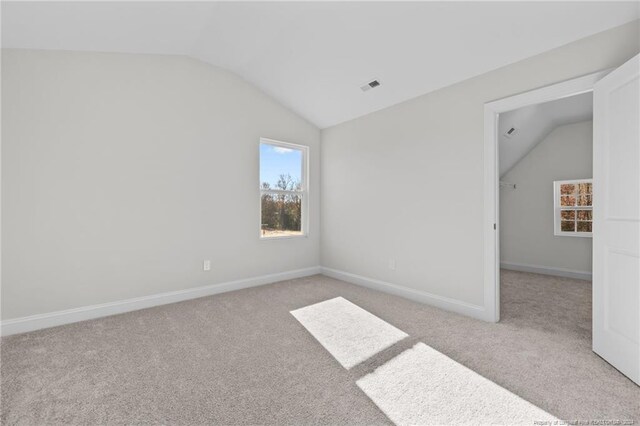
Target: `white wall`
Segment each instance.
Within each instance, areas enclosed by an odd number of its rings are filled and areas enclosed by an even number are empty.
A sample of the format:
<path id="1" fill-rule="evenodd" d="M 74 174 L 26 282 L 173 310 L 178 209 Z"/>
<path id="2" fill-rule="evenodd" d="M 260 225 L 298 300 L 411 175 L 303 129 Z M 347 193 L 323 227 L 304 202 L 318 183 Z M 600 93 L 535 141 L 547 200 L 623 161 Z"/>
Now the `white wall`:
<path id="1" fill-rule="evenodd" d="M 586 275 L 591 274 L 592 248 L 592 239 L 581 237 L 554 236 L 554 223 L 553 181 L 560 180 L 592 178 L 593 152 L 593 141 L 592 120 L 557 127 L 542 140 L 503 177 L 503 181 L 516 184 L 516 189 L 504 187 L 500 191 L 500 247 L 501 263 L 508 267 L 531 266 L 546 269 L 550 272 L 557 269 L 581 272 Z"/>
<path id="2" fill-rule="evenodd" d="M 319 130 L 232 74 L 194 60 L 173 56 L 14 50 L 2 50 L 2 261 L 2 319 L 7 319 L 183 289 L 319 265 Z M 271 241 L 259 241 L 258 142 L 261 136 L 310 146 L 310 230 L 308 238 Z M 213 271 L 202 272 L 202 259 L 212 259 Z"/>
<path id="3" fill-rule="evenodd" d="M 394 106 L 322 131 L 322 244 L 321 261 L 325 267 L 394 284 L 416 294 L 428 293 L 439 298 L 454 299 L 463 311 L 470 305 L 483 307 L 483 105 L 487 102 L 621 64 L 640 50 L 638 21 L 628 24 Z M 396 270 L 389 269 L 389 259 L 396 259 Z"/>

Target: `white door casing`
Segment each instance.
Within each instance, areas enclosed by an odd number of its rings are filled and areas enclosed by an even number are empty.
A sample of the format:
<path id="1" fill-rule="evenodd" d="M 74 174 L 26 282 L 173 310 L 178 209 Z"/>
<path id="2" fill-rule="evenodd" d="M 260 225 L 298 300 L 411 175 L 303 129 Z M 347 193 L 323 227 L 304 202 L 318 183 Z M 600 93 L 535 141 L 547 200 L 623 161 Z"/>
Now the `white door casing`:
<path id="1" fill-rule="evenodd" d="M 484 153 L 484 222 L 485 226 L 484 251 L 485 274 L 484 279 L 484 317 L 487 321 L 498 322 L 500 318 L 500 296 L 499 273 L 500 265 L 499 242 L 499 203 L 498 124 L 498 118 L 500 114 L 520 108 L 552 101 L 593 91 L 594 85 L 612 70 L 608 69 L 564 81 L 505 98 L 486 103 L 484 108 L 485 122 Z"/>
<path id="2" fill-rule="evenodd" d="M 594 85 L 593 216 L 593 350 L 636 383 L 640 385 L 640 55 L 633 58 Z"/>

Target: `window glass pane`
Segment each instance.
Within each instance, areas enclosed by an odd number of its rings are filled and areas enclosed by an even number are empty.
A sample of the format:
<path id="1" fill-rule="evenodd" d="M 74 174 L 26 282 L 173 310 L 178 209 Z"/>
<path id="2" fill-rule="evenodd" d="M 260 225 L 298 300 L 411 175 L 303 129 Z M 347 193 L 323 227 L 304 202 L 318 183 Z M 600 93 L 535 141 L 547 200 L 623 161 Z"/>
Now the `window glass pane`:
<path id="1" fill-rule="evenodd" d="M 303 154 L 301 150 L 282 147 L 265 143 L 260 143 L 260 185 L 261 189 L 301 190 L 302 180 L 302 174 Z"/>
<path id="2" fill-rule="evenodd" d="M 576 213 L 575 210 L 563 210 L 565 211 L 561 211 L 561 219 L 564 220 L 575 220 Z"/>
<path id="3" fill-rule="evenodd" d="M 576 200 L 575 196 L 561 196 L 561 206 L 575 206 L 576 202 Z"/>
<path id="4" fill-rule="evenodd" d="M 578 196 L 578 206 L 591 206 L 592 204 L 592 195 L 582 195 Z"/>
<path id="5" fill-rule="evenodd" d="M 591 194 L 592 192 L 592 184 L 590 183 L 582 183 L 578 184 L 578 194 L 581 195 Z"/>
<path id="6" fill-rule="evenodd" d="M 577 224 L 577 232 L 592 232 L 592 222 L 586 222 L 578 221 Z"/>
<path id="7" fill-rule="evenodd" d="M 301 221 L 302 217 L 302 196 L 294 194 L 282 194 L 266 193 L 261 196 L 261 233 L 263 237 L 302 235 Z"/>
<path id="8" fill-rule="evenodd" d="M 591 221 L 592 219 L 592 211 L 590 210 L 580 210 L 578 211 L 577 212 L 577 219 L 580 220 L 586 220 Z"/>
<path id="9" fill-rule="evenodd" d="M 575 222 L 573 221 L 561 221 L 561 231 L 566 232 L 574 232 L 575 230 Z"/>
<path id="10" fill-rule="evenodd" d="M 575 185 L 573 184 L 561 184 L 560 187 L 560 193 L 563 195 L 574 194 L 575 190 Z"/>

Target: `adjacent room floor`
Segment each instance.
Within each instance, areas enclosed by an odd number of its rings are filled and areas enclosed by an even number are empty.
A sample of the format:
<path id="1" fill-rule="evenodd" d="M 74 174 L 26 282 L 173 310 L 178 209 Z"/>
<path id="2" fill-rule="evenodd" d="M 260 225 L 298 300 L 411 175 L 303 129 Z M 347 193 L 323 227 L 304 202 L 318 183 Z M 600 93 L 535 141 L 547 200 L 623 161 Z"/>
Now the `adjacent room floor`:
<path id="1" fill-rule="evenodd" d="M 322 276 L 313 276 L 10 337 L 2 338 L 2 424 L 108 423 L 233 424 L 385 424 L 391 422 L 356 385 L 355 381 L 418 342 L 426 344 L 557 417 L 568 420 L 640 420 L 640 388 L 591 351 L 591 286 L 589 282 L 502 270 L 502 322 L 490 324 Z M 352 369 L 344 369 L 289 312 L 339 295 L 407 333 L 409 337 Z"/>

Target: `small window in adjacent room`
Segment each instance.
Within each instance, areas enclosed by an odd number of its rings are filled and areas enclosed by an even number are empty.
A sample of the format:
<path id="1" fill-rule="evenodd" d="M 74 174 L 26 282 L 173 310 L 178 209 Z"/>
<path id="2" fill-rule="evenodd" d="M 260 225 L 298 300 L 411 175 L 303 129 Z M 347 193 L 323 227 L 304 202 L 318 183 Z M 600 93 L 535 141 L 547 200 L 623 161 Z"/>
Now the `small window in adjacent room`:
<path id="1" fill-rule="evenodd" d="M 307 174 L 307 147 L 265 139 L 260 139 L 260 199 L 261 204 L 260 221 L 260 238 L 271 238 L 305 236 L 307 232 L 306 213 L 308 201 Z"/>
<path id="2" fill-rule="evenodd" d="M 554 219 L 555 235 L 560 236 L 592 237 L 593 206 L 592 208 L 593 195 L 591 179 L 584 179 L 580 180 L 554 181 Z"/>

